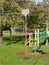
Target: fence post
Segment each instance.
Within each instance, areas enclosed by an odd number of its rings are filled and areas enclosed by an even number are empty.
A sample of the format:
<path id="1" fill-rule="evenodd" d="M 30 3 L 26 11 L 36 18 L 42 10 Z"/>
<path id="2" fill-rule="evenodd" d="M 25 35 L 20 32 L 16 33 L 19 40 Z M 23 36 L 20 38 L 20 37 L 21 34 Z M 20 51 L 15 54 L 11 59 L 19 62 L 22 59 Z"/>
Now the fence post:
<path id="1" fill-rule="evenodd" d="M 38 30 L 38 47 L 40 42 L 39 39 L 39 28 Z"/>
<path id="2" fill-rule="evenodd" d="M 37 35 L 36 30 L 35 28 L 35 47 L 36 45 L 36 41 L 37 39 L 36 38 L 36 33 Z"/>
<path id="3" fill-rule="evenodd" d="M 48 24 L 47 22 L 46 32 L 46 36 L 47 36 L 48 30 Z M 48 39 L 46 39 L 46 45 L 48 45 Z"/>

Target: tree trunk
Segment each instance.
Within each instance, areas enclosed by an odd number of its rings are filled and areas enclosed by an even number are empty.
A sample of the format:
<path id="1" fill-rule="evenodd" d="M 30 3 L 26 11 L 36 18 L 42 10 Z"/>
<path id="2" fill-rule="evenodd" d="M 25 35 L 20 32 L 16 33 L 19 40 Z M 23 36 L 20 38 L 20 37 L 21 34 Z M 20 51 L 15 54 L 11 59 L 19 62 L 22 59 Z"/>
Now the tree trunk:
<path id="1" fill-rule="evenodd" d="M 0 18 L 0 43 L 1 45 L 3 40 L 2 39 L 2 27 L 1 16 Z"/>
<path id="2" fill-rule="evenodd" d="M 2 44 L 2 28 L 0 26 L 0 44 Z"/>
<path id="3" fill-rule="evenodd" d="M 10 26 L 10 43 L 12 43 L 12 31 Z"/>

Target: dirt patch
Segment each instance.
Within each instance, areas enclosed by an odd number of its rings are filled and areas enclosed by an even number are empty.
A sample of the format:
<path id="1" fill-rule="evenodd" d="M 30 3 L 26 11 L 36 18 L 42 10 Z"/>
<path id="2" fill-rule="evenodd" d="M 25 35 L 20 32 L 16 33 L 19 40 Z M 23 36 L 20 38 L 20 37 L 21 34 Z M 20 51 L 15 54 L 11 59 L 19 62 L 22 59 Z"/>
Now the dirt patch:
<path id="1" fill-rule="evenodd" d="M 41 57 L 45 59 L 49 59 L 49 53 L 44 53 L 46 54 L 41 54 Z"/>
<path id="2" fill-rule="evenodd" d="M 49 59 L 49 53 L 43 53 L 45 52 L 40 53 L 36 52 L 38 53 L 34 52 L 36 53 L 31 53 L 27 52 L 25 55 L 25 52 L 14 52 L 10 51 L 9 50 L 8 55 L 20 57 L 26 57 L 24 56 L 31 58 L 36 58 L 40 57 L 45 59 Z"/>
<path id="3" fill-rule="evenodd" d="M 33 58 L 40 57 L 45 59 L 49 59 L 49 53 L 39 53 L 37 54 L 33 53 L 35 54 L 31 53 L 27 53 L 27 57 Z M 24 58 L 25 54 L 24 52 L 21 53 L 17 53 L 17 55 L 18 57 L 23 56 Z"/>

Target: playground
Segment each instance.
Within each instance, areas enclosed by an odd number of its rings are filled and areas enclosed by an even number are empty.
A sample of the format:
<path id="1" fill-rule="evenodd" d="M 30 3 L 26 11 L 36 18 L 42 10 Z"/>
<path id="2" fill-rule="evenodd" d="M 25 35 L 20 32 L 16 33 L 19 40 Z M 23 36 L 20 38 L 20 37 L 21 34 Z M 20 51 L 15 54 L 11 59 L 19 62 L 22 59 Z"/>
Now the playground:
<path id="1" fill-rule="evenodd" d="M 49 9 L 43 2 L 43 5 L 40 4 L 40 2 L 37 6 L 34 2 L 31 1 L 31 2 L 27 0 L 23 1 L 18 1 L 17 0 L 15 1 L 5 0 L 5 3 L 4 1 L 0 3 L 2 4 L 0 7 L 1 7 L 0 10 L 0 65 L 49 65 L 49 17 L 48 13 L 49 15 L 49 10 L 46 10 Z M 20 3 L 22 2 L 22 4 Z M 40 8 L 41 6 L 41 10 Z M 47 7 L 47 9 L 45 8 Z M 22 6 L 23 5 L 25 6 Z"/>
<path id="2" fill-rule="evenodd" d="M 47 31 L 40 31 L 40 35 L 38 35 L 38 29 L 37 31 L 36 29 L 35 34 L 34 36 L 33 33 L 31 33 L 29 34 L 31 38 L 27 38 L 30 40 L 27 42 L 30 42 L 30 45 L 27 45 L 27 49 L 24 48 L 26 48 L 25 45 L 25 39 L 24 41 L 25 37 L 25 34 L 20 34 L 18 33 L 14 34 L 16 33 L 12 34 L 13 41 L 12 39 L 12 44 L 10 44 L 10 35 L 9 31 L 3 31 L 4 35 L 3 33 L 3 45 L 0 46 L 0 64 L 3 65 L 8 65 L 6 64 L 11 65 L 16 65 L 14 64 L 20 65 L 18 64 L 23 65 L 21 64 L 26 65 L 48 65 L 49 63 L 49 45 L 47 44 L 46 43 L 45 39 L 48 39 L 48 35 L 46 36 L 45 37 L 46 33 L 45 32 Z M 39 46 L 40 44 L 41 47 L 37 50 L 39 51 L 34 52 L 32 52 L 34 51 L 30 48 L 36 46 L 38 46 L 38 42 L 40 42 Z M 29 59 L 24 59 L 25 57 L 25 51 L 27 51 L 27 58 Z M 35 37 L 36 35 L 37 37 L 34 41 L 33 37 Z M 40 41 L 37 40 L 41 39 L 40 40 Z M 32 42 L 29 41 L 33 40 L 32 41 Z M 38 36 L 39 36 L 39 37 L 38 38 Z M 35 41 L 36 40 L 38 41 Z M 30 46 L 31 44 L 31 47 Z"/>
<path id="3" fill-rule="evenodd" d="M 0 65 L 17 65 L 15 64 L 19 65 L 23 65 L 21 64 L 26 65 L 48 65 L 49 63 L 49 45 L 47 45 L 43 44 L 43 46 L 41 43 L 41 46 L 39 50 L 37 51 L 39 52 L 33 52 L 29 47 L 28 45 L 28 48 L 27 53 L 28 51 L 27 55 L 29 55 L 26 57 L 30 58 L 25 60 L 24 57 L 25 57 L 24 53 L 25 49 L 24 43 L 26 43 L 22 40 L 11 43 L 13 44 L 8 43 L 10 42 L 9 37 L 9 35 L 8 34 L 4 34 L 3 38 L 4 38 L 3 44 L 4 43 L 1 47 L 0 45 Z M 41 42 L 43 42 L 42 39 Z M 23 36 L 22 34 L 21 37 Z M 17 34 L 16 36 L 18 36 Z M 19 34 L 19 36 L 20 36 L 20 35 Z"/>
<path id="4" fill-rule="evenodd" d="M 25 23 L 24 29 L 14 29 L 16 28 L 12 29 L 12 33 L 10 36 L 10 31 L 8 30 L 3 30 L 3 44 L 1 44 L 0 49 L 0 65 L 17 65 L 15 64 L 20 65 L 18 64 L 23 65 L 21 64 L 26 65 L 48 65 L 49 63 L 49 30 L 48 26 L 44 29 L 46 30 L 40 29 L 28 29 L 27 26 L 26 22 Z M 26 18 L 25 16 L 25 22 L 26 20 Z M 10 38 L 11 35 L 11 40 Z"/>

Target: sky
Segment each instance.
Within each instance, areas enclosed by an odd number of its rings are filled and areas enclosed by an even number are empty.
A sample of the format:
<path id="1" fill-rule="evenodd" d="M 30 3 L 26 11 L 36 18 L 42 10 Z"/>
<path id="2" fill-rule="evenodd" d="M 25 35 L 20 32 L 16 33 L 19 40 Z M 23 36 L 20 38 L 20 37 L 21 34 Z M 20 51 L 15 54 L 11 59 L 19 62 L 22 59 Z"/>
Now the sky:
<path id="1" fill-rule="evenodd" d="M 43 2 L 43 0 L 35 0 L 36 4 L 39 2 Z M 31 0 L 31 1 L 32 1 L 33 0 Z"/>
<path id="2" fill-rule="evenodd" d="M 35 0 L 37 5 L 38 2 L 43 2 L 43 0 Z"/>
<path id="3" fill-rule="evenodd" d="M 43 0 L 34 0 L 37 2 L 43 2 Z"/>
<path id="4" fill-rule="evenodd" d="M 42 2 L 44 0 L 34 0 L 37 1 Z"/>

